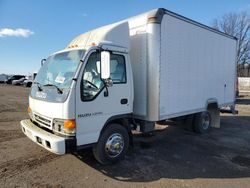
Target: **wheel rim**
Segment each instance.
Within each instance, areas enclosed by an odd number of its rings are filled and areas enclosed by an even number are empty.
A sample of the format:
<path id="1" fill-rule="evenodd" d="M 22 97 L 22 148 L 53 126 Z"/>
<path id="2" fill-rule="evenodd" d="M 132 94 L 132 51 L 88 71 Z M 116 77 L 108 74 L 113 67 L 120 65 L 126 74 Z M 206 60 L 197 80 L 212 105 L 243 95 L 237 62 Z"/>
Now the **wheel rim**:
<path id="1" fill-rule="evenodd" d="M 209 128 L 210 124 L 210 118 L 209 114 L 204 114 L 203 118 L 202 119 L 202 127 L 205 131 L 206 130 Z"/>
<path id="2" fill-rule="evenodd" d="M 118 156 L 118 155 L 122 153 L 124 146 L 124 140 L 121 134 L 117 133 L 112 134 L 109 138 L 108 138 L 106 143 L 105 146 L 105 150 L 108 155 L 108 156 L 113 158 Z"/>

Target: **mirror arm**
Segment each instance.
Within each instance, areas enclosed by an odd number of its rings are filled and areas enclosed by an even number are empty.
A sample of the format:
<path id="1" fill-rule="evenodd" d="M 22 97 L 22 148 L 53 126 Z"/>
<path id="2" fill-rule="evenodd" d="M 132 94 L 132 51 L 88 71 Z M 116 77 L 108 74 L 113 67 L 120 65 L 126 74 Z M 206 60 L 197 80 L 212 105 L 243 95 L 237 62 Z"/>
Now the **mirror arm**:
<path id="1" fill-rule="evenodd" d="M 109 79 L 102 79 L 102 81 L 104 85 L 105 89 L 104 93 L 104 97 L 108 97 L 109 96 L 109 92 L 108 87 L 109 87 L 113 85 L 112 80 L 111 83 Z"/>
<path id="2" fill-rule="evenodd" d="M 104 93 L 104 97 L 108 97 L 109 95 L 108 87 L 105 85 L 106 92 L 105 90 Z"/>
<path id="3" fill-rule="evenodd" d="M 104 97 L 108 97 L 109 94 L 108 87 L 105 80 L 102 79 L 102 81 L 104 85 L 105 89 L 104 93 Z"/>

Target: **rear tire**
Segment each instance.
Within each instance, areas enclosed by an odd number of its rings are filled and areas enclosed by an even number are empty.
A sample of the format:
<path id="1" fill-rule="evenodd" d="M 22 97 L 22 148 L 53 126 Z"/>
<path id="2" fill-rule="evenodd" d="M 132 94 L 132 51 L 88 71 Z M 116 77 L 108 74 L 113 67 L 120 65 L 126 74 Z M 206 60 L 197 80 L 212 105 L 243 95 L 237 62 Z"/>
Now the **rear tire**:
<path id="1" fill-rule="evenodd" d="M 195 116 L 195 120 L 194 125 L 195 132 L 202 134 L 205 133 L 209 132 L 211 128 L 211 119 L 212 121 L 210 113 L 208 111 L 204 111 L 204 112 L 197 113 Z"/>
<path id="2" fill-rule="evenodd" d="M 129 145 L 129 135 L 127 129 L 119 124 L 114 123 L 116 124 L 110 124 L 101 134 L 98 141 L 94 146 L 93 149 L 93 153 L 97 161 L 101 163 L 102 164 L 108 164 L 116 162 L 124 157 L 128 149 Z"/>

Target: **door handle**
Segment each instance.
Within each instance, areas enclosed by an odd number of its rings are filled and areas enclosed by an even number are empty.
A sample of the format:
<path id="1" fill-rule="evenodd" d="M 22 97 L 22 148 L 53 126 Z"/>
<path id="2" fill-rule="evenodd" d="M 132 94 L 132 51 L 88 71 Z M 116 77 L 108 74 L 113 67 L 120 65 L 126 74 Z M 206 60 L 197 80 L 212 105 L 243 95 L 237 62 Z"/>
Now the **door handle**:
<path id="1" fill-rule="evenodd" d="M 123 104 L 127 104 L 128 103 L 128 99 L 126 98 L 123 99 L 122 98 L 120 102 L 123 106 Z"/>

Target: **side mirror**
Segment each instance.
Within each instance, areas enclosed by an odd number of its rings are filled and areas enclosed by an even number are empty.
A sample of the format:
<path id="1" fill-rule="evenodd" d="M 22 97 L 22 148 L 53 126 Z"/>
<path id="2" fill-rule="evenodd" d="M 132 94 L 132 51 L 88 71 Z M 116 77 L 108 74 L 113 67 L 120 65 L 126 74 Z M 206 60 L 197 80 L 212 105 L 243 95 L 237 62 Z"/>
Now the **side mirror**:
<path id="1" fill-rule="evenodd" d="M 101 54 L 101 78 L 104 80 L 108 79 L 109 77 L 110 79 L 110 52 L 106 51 L 102 51 Z"/>
<path id="2" fill-rule="evenodd" d="M 42 59 L 41 62 L 41 66 L 43 66 L 46 61 L 46 59 Z"/>

